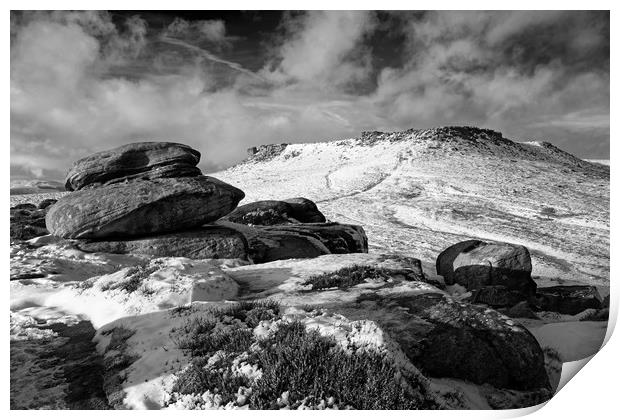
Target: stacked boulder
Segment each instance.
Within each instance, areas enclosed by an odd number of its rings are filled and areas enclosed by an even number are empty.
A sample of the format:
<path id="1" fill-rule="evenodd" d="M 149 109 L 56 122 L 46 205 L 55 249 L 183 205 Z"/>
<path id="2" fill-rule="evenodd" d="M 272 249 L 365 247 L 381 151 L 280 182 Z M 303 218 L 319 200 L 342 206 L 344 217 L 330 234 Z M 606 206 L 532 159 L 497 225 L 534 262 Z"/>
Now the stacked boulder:
<path id="1" fill-rule="evenodd" d="M 237 204 L 245 197 L 244 191 L 215 178 L 203 175 L 197 165 L 200 159 L 199 152 L 183 144 L 164 142 L 144 142 L 128 144 L 108 151 L 96 153 L 75 162 L 67 176 L 65 186 L 71 192 L 49 208 L 45 219 L 47 228 L 53 235 L 72 240 L 77 248 L 89 252 L 131 253 L 158 256 L 179 256 L 196 259 L 213 258 L 238 258 L 261 262 L 300 257 L 306 258 L 329 253 L 367 252 L 367 240 L 362 227 L 328 223 L 312 201 L 303 198 L 253 203 L 237 208 Z M 274 228 L 273 224 L 287 224 L 286 229 Z"/>

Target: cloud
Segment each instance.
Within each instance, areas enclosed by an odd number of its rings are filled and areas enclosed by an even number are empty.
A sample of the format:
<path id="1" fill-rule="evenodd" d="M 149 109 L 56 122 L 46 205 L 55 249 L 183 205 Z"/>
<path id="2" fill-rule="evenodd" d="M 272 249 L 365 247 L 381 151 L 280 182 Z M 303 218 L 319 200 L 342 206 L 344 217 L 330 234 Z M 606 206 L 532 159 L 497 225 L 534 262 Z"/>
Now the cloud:
<path id="1" fill-rule="evenodd" d="M 605 39 L 605 26 L 600 24 L 590 25 L 591 16 L 586 14 L 561 12 L 431 12 L 419 19 L 411 20 L 406 30 L 407 42 L 405 64 L 399 68 L 385 68 L 379 73 L 377 90 L 371 95 L 373 102 L 399 127 L 456 124 L 487 126 L 501 130 L 509 137 L 526 138 L 533 134 L 554 138 L 571 152 L 581 154 L 595 150 L 576 131 L 581 125 L 572 125 L 572 130 L 558 130 L 557 124 L 539 120 L 542 114 L 551 121 L 559 121 L 563 115 L 596 106 L 600 115 L 596 120 L 603 130 L 608 128 L 609 110 L 609 51 L 604 42 L 596 45 L 594 53 L 591 41 L 588 47 L 574 41 L 579 38 Z M 603 153 L 609 142 L 599 135 L 592 141 L 604 141 L 602 147 L 596 148 L 597 153 Z M 571 31 L 561 31 L 569 22 L 572 26 Z M 537 130 L 529 131 L 535 125 Z"/>
<path id="2" fill-rule="evenodd" d="M 276 58 L 262 70 L 267 78 L 281 82 L 289 81 L 313 84 L 325 88 L 363 81 L 368 76 L 370 69 L 370 61 L 369 52 L 363 48 L 364 36 L 373 30 L 374 23 L 373 16 L 370 12 L 358 11 L 337 12 L 313 11 L 297 17 L 290 17 L 284 21 L 287 32 L 286 41 L 277 46 Z"/>
<path id="3" fill-rule="evenodd" d="M 93 152 L 138 140 L 166 140 L 184 142 L 202 151 L 201 169 L 208 172 L 242 160 L 247 147 L 263 143 L 313 141 L 351 137 L 367 129 L 389 130 L 457 124 L 477 125 L 497 129 L 515 140 L 545 139 L 583 157 L 606 158 L 609 154 L 609 14 L 588 12 L 430 12 L 392 15 L 369 12 L 310 12 L 283 16 L 278 35 L 256 40 L 229 35 L 224 22 L 218 20 L 188 21 L 177 19 L 159 28 L 143 16 L 114 17 L 104 12 L 28 12 L 11 15 L 11 175 L 61 178 L 74 160 Z M 388 66 L 380 58 L 398 53 Z M 390 28 L 389 46 L 385 28 Z"/>
<path id="4" fill-rule="evenodd" d="M 199 41 L 206 41 L 221 46 L 228 46 L 234 38 L 226 35 L 226 26 L 224 20 L 201 20 L 189 21 L 176 17 L 168 26 L 162 35 L 166 37 L 175 37 L 188 40 Z"/>
<path id="5" fill-rule="evenodd" d="M 105 35 L 118 38 L 114 43 L 97 37 L 86 28 L 72 22 L 60 23 L 55 19 L 38 19 L 21 26 L 12 45 L 11 71 L 11 161 L 17 173 L 29 172 L 40 176 L 42 172 L 55 177 L 66 171 L 72 161 L 92 152 L 139 140 L 168 140 L 184 142 L 202 151 L 202 169 L 210 170 L 232 164 L 245 154 L 245 149 L 251 145 L 302 137 L 306 133 L 313 133 L 311 140 L 342 132 L 339 121 L 334 122 L 334 115 L 326 115 L 319 105 L 313 105 L 305 100 L 292 106 L 288 113 L 253 105 L 255 98 L 244 96 L 238 86 L 213 89 L 203 67 L 189 60 L 180 74 L 148 75 L 138 80 L 109 76 L 110 56 L 131 58 L 127 53 L 126 45 L 136 43 L 138 31 L 128 29 L 124 34 L 112 32 Z M 276 106 L 291 99 L 294 95 L 277 96 L 283 92 L 268 91 L 260 99 Z M 117 50 L 104 52 L 103 45 L 115 45 Z M 237 67 L 243 76 L 249 72 Z M 225 63 L 233 68 L 235 63 Z"/>

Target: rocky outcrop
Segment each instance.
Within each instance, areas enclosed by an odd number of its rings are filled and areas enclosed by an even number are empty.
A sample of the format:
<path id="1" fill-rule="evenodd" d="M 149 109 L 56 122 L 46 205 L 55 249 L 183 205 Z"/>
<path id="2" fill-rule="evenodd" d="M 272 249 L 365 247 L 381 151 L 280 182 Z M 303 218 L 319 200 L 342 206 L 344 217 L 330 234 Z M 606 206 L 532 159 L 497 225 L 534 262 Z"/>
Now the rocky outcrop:
<path id="1" fill-rule="evenodd" d="M 56 203 L 58 201 L 55 199 L 44 199 L 38 204 L 37 208 L 40 209 L 45 209 L 52 205 Z"/>
<path id="2" fill-rule="evenodd" d="M 368 241 L 363 227 L 356 225 L 351 225 L 332 222 L 330 223 L 312 223 L 265 227 L 259 228 L 260 231 L 271 233 L 281 233 L 285 232 L 305 236 L 317 238 L 332 254 L 363 253 L 368 252 Z"/>
<path id="3" fill-rule="evenodd" d="M 202 176 L 190 178 L 165 178 L 149 180 L 136 180 L 108 185 L 99 188 L 81 190 L 63 197 L 51 207 L 46 218 L 47 227 L 52 234 L 65 238 L 94 238 L 127 237 L 170 232 L 197 227 L 218 219 L 233 210 L 245 194 L 240 190 L 213 177 Z"/>
<path id="4" fill-rule="evenodd" d="M 364 229 L 360 226 L 335 223 L 295 224 L 276 226 L 250 226 L 223 221 L 218 221 L 218 225 L 233 229 L 243 234 L 248 242 L 250 256 L 255 263 L 259 263 L 294 258 L 311 258 L 331 253 L 336 254 L 368 252 L 368 244 Z"/>
<path id="5" fill-rule="evenodd" d="M 534 312 L 530 305 L 527 301 L 522 301 L 507 309 L 503 313 L 508 316 L 512 318 L 521 318 L 538 319 L 538 316 Z"/>
<path id="6" fill-rule="evenodd" d="M 511 307 L 520 302 L 528 300 L 528 296 L 517 290 L 513 290 L 501 285 L 497 285 L 495 286 L 487 286 L 473 291 L 470 301 L 473 303 L 481 303 L 495 308 L 504 307 Z"/>
<path id="7" fill-rule="evenodd" d="M 456 302 L 442 293 L 426 293 L 380 296 L 375 293 L 361 296 L 356 307 L 359 318 L 376 320 L 400 345 L 410 360 L 428 376 L 460 378 L 478 384 L 488 383 L 497 387 L 520 390 L 530 390 L 549 387 L 549 381 L 544 366 L 544 355 L 536 339 L 523 327 L 497 312 L 472 305 Z M 343 314 L 350 318 L 353 313 L 346 309 Z"/>
<path id="8" fill-rule="evenodd" d="M 281 201 L 260 201 L 235 208 L 244 195 L 242 191 L 215 178 L 176 171 L 194 167 L 200 158 L 200 154 L 187 146 L 174 143 L 135 143 L 89 156 L 76 162 L 67 178 L 67 188 L 78 190 L 62 198 L 51 207 L 46 219 L 47 227 L 52 234 L 61 238 L 79 240 L 73 243 L 82 251 L 146 255 L 162 257 L 217 258 L 237 258 L 261 262 L 293 258 L 309 258 L 331 253 L 367 252 L 368 244 L 364 230 L 358 226 L 323 223 L 326 219 L 313 202 L 301 196 Z M 220 219 L 218 226 L 203 226 Z"/>
<path id="9" fill-rule="evenodd" d="M 527 295 L 532 295 L 536 289 L 536 285 L 531 276 L 532 265 L 529 251 L 523 246 L 508 243 L 490 242 L 475 240 L 469 240 L 454 245 L 446 249 L 438 256 L 436 264 L 438 274 L 443 276 L 447 284 L 459 284 L 470 290 L 477 290 L 487 286 L 500 285 L 512 290 L 517 290 Z"/>
<path id="10" fill-rule="evenodd" d="M 273 144 L 263 145 L 252 147 L 247 149 L 248 157 L 246 161 L 251 161 L 255 162 L 268 161 L 278 156 L 285 150 L 288 145 L 287 143 L 283 143 L 279 144 Z"/>
<path id="11" fill-rule="evenodd" d="M 454 261 L 459 254 L 466 250 L 476 246 L 482 242 L 478 240 L 468 240 L 466 241 L 462 241 L 447 248 L 439 254 L 436 260 L 436 272 L 443 277 L 446 284 L 451 285 L 455 284 L 454 275 L 454 269 L 453 265 Z"/>
<path id="12" fill-rule="evenodd" d="M 318 208 L 314 202 L 308 199 L 301 197 L 284 199 L 283 201 L 291 206 L 290 214 L 293 218 L 303 223 L 321 223 L 326 222 L 326 218 L 318 209 Z"/>
<path id="13" fill-rule="evenodd" d="M 200 228 L 181 232 L 122 240 L 77 240 L 74 244 L 76 248 L 86 252 L 103 252 L 117 254 L 130 254 L 149 255 L 159 257 L 184 257 L 194 259 L 230 259 L 235 258 L 248 260 L 248 245 L 244 235 L 234 230 L 220 226 L 213 226 L 207 225 Z"/>
<path id="14" fill-rule="evenodd" d="M 166 142 L 139 142 L 125 145 L 109 150 L 96 153 L 76 161 L 66 177 L 65 188 L 70 191 L 79 190 L 88 186 L 98 186 L 135 179 L 175 178 L 189 176 L 197 176 L 202 173 L 196 166 L 200 159 L 200 152 L 182 144 Z"/>
<path id="15" fill-rule="evenodd" d="M 329 254 L 330 250 L 317 238 L 311 235 L 302 235 L 295 233 L 272 231 L 235 223 L 222 221 L 217 224 L 234 230 L 244 235 L 248 242 L 249 251 L 249 255 L 253 262 L 258 263 L 295 258 L 312 258 L 321 255 Z"/>
<path id="16" fill-rule="evenodd" d="M 541 310 L 557 312 L 564 314 L 575 315 L 587 309 L 599 309 L 603 307 L 603 301 L 595 286 L 582 286 L 576 285 L 574 286 L 557 286 L 538 288 L 536 295 L 535 300 Z"/>
<path id="17" fill-rule="evenodd" d="M 478 384 L 487 383 L 497 387 L 519 390 L 535 390 L 549 386 L 544 364 L 544 355 L 536 339 L 523 327 L 497 311 L 477 305 L 457 301 L 427 282 L 419 267 L 419 261 L 407 260 L 393 255 L 349 254 L 345 255 L 324 255 L 312 260 L 259 264 L 233 268 L 226 272 L 248 293 L 277 301 L 286 306 L 310 306 L 342 315 L 352 320 L 369 320 L 378 324 L 388 336 L 398 343 L 409 360 L 427 376 L 459 378 Z"/>
<path id="18" fill-rule="evenodd" d="M 267 226 L 294 223 L 318 223 L 325 222 L 325 217 L 318 209 L 315 203 L 305 198 L 294 198 L 281 201 L 271 200 L 259 201 L 237 207 L 234 211 L 222 218 L 222 221 L 251 225 L 263 225 Z"/>
<path id="19" fill-rule="evenodd" d="M 366 236 L 362 227 L 335 223 L 309 224 L 292 224 L 284 226 L 251 226 L 222 221 L 218 221 L 216 225 L 205 225 L 200 228 L 166 234 L 120 239 L 74 240 L 74 246 L 85 252 L 103 252 L 119 254 L 129 254 L 148 255 L 160 257 L 183 257 L 195 259 L 228 258 L 238 258 L 258 263 L 295 258 L 312 258 L 322 255 L 367 252 L 368 248 Z"/>
<path id="20" fill-rule="evenodd" d="M 11 241 L 16 240 L 28 240 L 40 236 L 45 235 L 49 233 L 46 227 L 45 219 L 47 211 L 46 209 L 39 209 L 34 204 L 26 203 L 15 206 L 10 209 L 10 237 Z"/>

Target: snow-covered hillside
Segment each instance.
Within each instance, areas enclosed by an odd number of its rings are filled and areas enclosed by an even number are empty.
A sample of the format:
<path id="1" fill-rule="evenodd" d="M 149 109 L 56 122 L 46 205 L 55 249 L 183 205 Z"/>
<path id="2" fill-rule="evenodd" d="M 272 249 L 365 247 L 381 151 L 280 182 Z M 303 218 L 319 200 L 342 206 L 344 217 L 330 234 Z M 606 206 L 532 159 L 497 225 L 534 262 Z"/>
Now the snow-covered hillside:
<path id="1" fill-rule="evenodd" d="M 545 142 L 518 143 L 505 139 L 499 132 L 466 127 L 447 127 L 390 133 L 366 132 L 357 138 L 319 143 L 261 146 L 250 150 L 251 156 L 243 163 L 212 175 L 245 190 L 246 197 L 242 204 L 258 200 L 304 196 L 316 202 L 322 212 L 330 219 L 362 225 L 368 233 L 370 251 L 395 251 L 433 263 L 438 253 L 449 245 L 467 238 L 479 238 L 524 244 L 532 253 L 535 280 L 541 285 L 549 280 L 578 281 L 605 287 L 609 281 L 609 168 L 579 159 Z"/>

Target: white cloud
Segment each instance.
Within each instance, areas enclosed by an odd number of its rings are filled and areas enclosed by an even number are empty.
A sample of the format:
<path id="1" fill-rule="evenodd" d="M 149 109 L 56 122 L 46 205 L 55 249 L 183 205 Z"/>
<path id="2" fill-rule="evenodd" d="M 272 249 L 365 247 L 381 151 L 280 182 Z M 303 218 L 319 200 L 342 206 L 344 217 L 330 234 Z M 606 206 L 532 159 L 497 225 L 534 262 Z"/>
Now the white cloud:
<path id="1" fill-rule="evenodd" d="M 190 23 L 178 20 L 163 34 L 153 32 L 141 17 L 132 18 L 117 28 L 105 12 L 31 12 L 11 24 L 11 171 L 60 177 L 74 160 L 87 154 L 136 140 L 168 140 L 186 143 L 203 152 L 202 169 L 224 167 L 242 159 L 246 148 L 261 143 L 315 141 L 353 136 L 366 129 L 390 130 L 456 124 L 478 125 L 502 130 L 511 139 L 555 139 L 570 150 L 592 157 L 604 157 L 609 139 L 609 73 L 594 67 L 574 71 L 559 58 L 526 67 L 507 63 L 503 41 L 538 22 L 553 22 L 551 14 L 537 19 L 524 14 L 432 13 L 405 26 L 407 40 L 400 64 L 377 69 L 371 58 L 370 40 L 376 27 L 376 17 L 367 12 L 313 12 L 286 20 L 286 37 L 271 48 L 273 58 L 259 73 L 189 42 L 179 35 Z M 115 76 L 109 69 L 139 65 L 148 68 L 151 64 L 142 57 L 146 50 L 155 64 L 159 56 L 148 48 L 153 38 L 176 44 L 175 66 L 172 71 L 138 72 L 136 77 Z M 570 45 L 571 53 L 588 50 L 600 37 L 594 29 L 575 28 L 575 34 L 561 35 L 557 43 Z M 215 43 L 229 39 L 223 24 L 202 20 L 202 34 Z M 232 82 L 221 84 L 212 72 L 212 65 L 226 66 Z M 355 93 L 355 83 L 371 81 L 377 71 L 376 86 L 370 93 Z M 581 33 L 590 40 L 581 45 L 574 40 Z M 160 37 L 178 31 L 173 40 Z"/>
<path id="2" fill-rule="evenodd" d="M 173 20 L 173 21 L 167 28 L 163 35 L 169 37 L 173 37 L 190 38 L 194 40 L 205 40 L 217 44 L 228 44 L 232 38 L 227 36 L 225 22 L 221 20 L 204 20 L 188 21 L 178 17 Z"/>
<path id="3" fill-rule="evenodd" d="M 270 63 L 263 71 L 268 78 L 281 82 L 290 81 L 313 84 L 321 87 L 340 86 L 347 83 L 358 82 L 367 77 L 370 67 L 368 52 L 363 50 L 362 43 L 365 35 L 372 30 L 374 21 L 370 12 L 358 11 L 328 12 L 324 11 L 311 11 L 301 17 L 290 19 L 287 23 L 289 36 L 283 44 L 278 46 L 277 63 Z"/>

